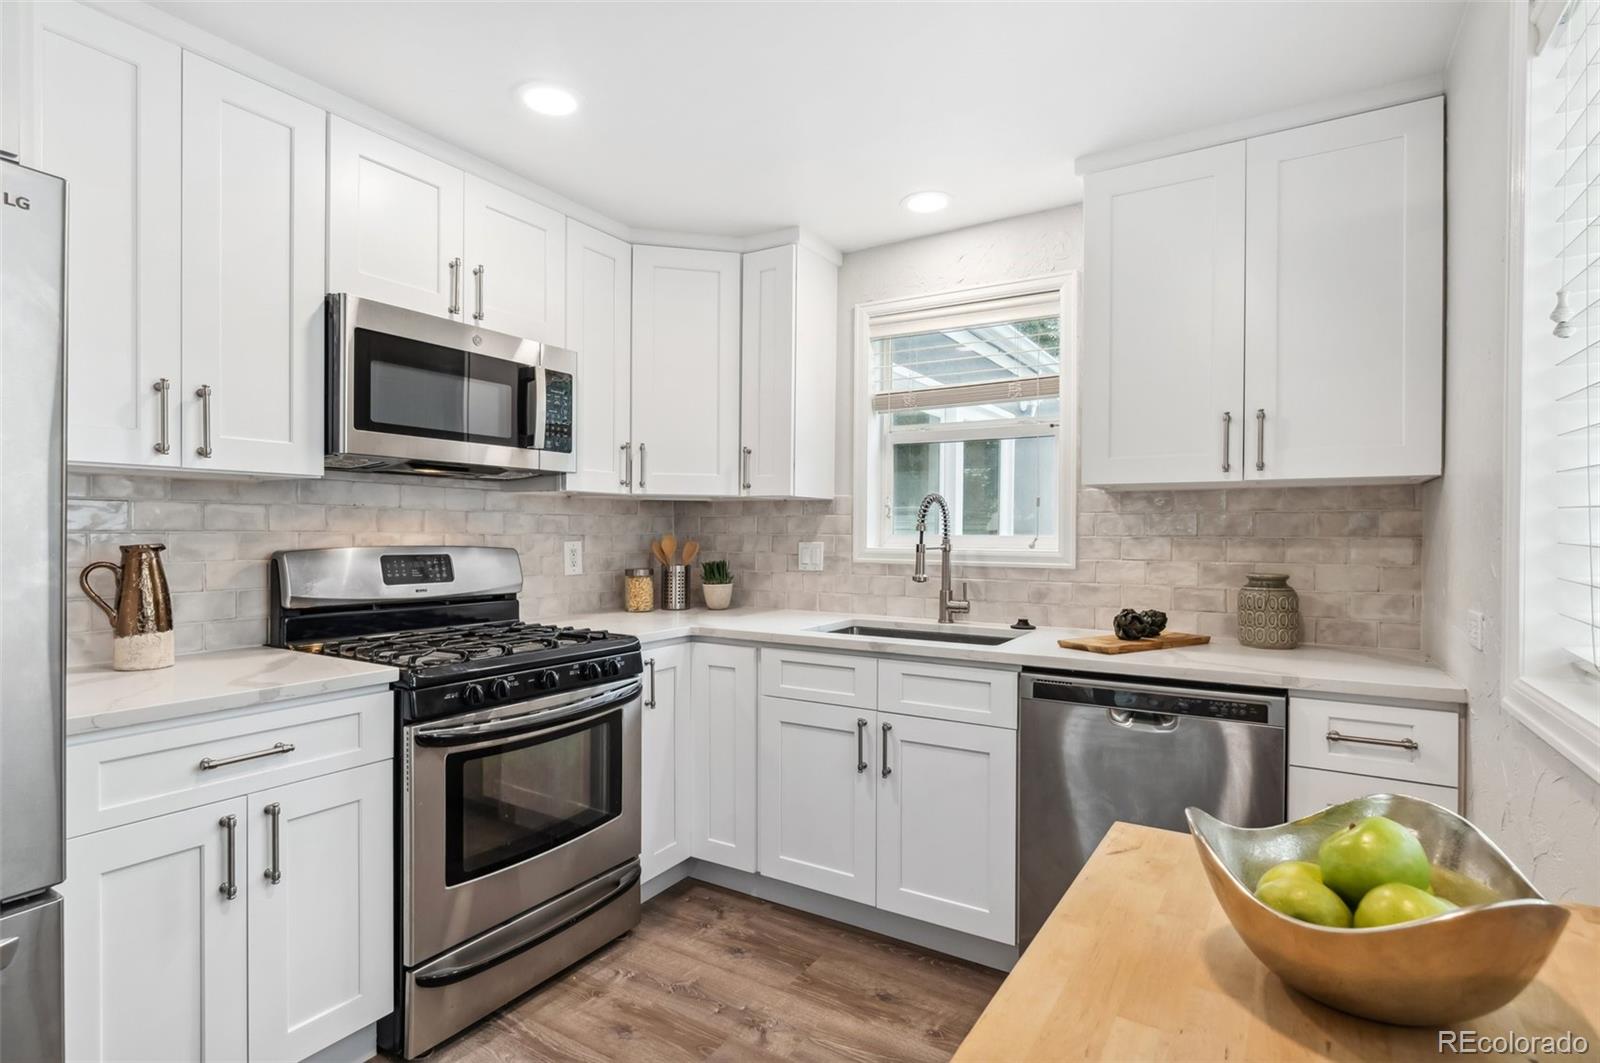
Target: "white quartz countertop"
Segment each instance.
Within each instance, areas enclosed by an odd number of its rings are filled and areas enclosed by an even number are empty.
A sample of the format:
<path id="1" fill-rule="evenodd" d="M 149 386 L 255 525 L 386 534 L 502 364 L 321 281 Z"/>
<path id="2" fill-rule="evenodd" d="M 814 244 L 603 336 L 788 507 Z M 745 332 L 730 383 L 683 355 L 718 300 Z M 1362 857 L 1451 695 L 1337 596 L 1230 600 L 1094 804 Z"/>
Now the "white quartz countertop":
<path id="1" fill-rule="evenodd" d="M 257 647 L 179 656 L 172 668 L 122 673 L 105 666 L 76 666 L 68 669 L 66 681 L 66 731 L 69 736 L 265 703 L 389 685 L 399 676 L 396 668 L 267 647 Z"/>
<path id="2" fill-rule="evenodd" d="M 1441 703 L 1459 710 L 1467 700 L 1464 686 L 1440 668 L 1412 655 L 1322 646 L 1305 646 L 1289 651 L 1248 648 L 1231 639 L 1215 639 L 1208 645 L 1113 655 L 1061 649 L 1058 639 L 1104 633 L 1066 628 L 1037 628 L 1002 646 L 984 646 L 841 635 L 818 630 L 850 622 L 930 626 L 927 621 L 786 610 L 733 609 L 720 611 L 697 609 L 643 613 L 612 612 L 561 618 L 561 622 L 636 635 L 646 645 L 693 637 L 936 659 L 985 665 L 1089 672 L 1146 679 L 1166 679 L 1280 689 L 1306 694 L 1321 693 Z M 1015 634 L 1003 625 L 957 623 L 952 630 Z"/>

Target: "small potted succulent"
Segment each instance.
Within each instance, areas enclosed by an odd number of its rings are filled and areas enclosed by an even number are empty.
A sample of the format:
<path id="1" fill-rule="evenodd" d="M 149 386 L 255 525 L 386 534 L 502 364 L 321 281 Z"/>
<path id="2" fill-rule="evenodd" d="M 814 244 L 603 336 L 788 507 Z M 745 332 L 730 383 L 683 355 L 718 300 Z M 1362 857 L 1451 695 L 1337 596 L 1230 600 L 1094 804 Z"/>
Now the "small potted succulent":
<path id="1" fill-rule="evenodd" d="M 702 591 L 706 607 L 714 610 L 727 609 L 731 603 L 734 579 L 726 560 L 704 561 L 701 566 Z"/>

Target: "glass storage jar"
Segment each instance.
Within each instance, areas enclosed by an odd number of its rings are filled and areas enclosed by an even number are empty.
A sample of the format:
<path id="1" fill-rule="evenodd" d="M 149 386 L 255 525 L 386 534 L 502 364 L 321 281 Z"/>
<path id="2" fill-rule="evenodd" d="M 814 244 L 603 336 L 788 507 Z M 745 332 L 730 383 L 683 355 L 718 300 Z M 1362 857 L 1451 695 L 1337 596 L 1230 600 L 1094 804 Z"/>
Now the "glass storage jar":
<path id="1" fill-rule="evenodd" d="M 647 612 L 655 609 L 652 573 L 648 567 L 626 569 L 624 573 L 625 601 L 625 609 L 629 612 Z"/>

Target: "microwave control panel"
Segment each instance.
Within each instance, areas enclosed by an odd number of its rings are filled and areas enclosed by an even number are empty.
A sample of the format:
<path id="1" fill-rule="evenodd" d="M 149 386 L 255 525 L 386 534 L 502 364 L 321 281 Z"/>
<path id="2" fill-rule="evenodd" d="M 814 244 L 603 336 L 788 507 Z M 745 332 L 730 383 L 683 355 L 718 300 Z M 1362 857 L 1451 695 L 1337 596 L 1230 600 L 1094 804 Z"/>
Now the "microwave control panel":
<path id="1" fill-rule="evenodd" d="M 574 376 L 569 373 L 545 370 L 545 392 L 542 398 L 544 410 L 545 428 L 543 445 L 540 449 L 563 453 L 572 453 L 573 444 Z"/>

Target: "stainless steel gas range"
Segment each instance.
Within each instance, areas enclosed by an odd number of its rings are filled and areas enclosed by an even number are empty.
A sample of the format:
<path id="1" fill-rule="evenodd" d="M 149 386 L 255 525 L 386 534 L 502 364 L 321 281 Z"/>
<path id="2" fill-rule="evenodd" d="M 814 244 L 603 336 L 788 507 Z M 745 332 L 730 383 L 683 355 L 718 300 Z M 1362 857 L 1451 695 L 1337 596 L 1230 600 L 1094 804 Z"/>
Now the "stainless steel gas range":
<path id="1" fill-rule="evenodd" d="M 635 926 L 639 919 L 641 654 L 637 638 L 602 632 L 521 623 L 516 598 L 523 577 L 515 550 L 479 547 L 375 547 L 279 552 L 273 563 L 273 643 L 284 647 L 397 666 L 397 914 L 396 1012 L 380 1028 L 380 1045 L 412 1059 Z"/>

